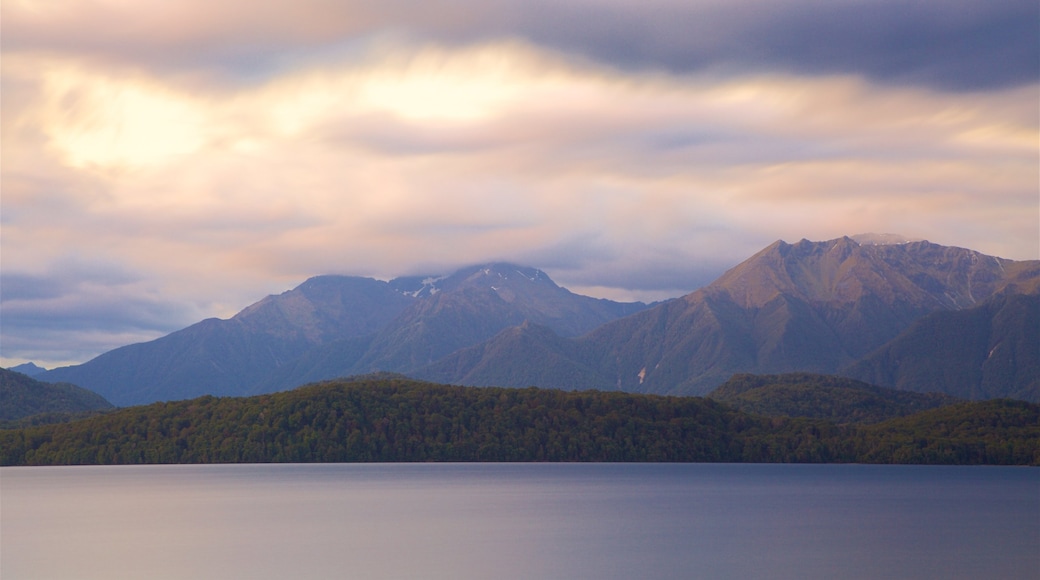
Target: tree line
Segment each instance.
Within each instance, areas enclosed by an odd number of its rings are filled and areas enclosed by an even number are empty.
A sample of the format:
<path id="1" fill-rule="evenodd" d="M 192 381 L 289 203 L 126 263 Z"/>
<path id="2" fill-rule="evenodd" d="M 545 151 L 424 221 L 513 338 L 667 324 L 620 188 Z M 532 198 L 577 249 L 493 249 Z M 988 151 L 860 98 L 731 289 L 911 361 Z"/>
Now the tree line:
<path id="1" fill-rule="evenodd" d="M 351 381 L 332 381 L 284 392 L 245 398 L 212 397 L 132 407 L 66 423 L 0 430 L 0 465 L 142 464 L 147 463 L 515 461 L 706 462 L 838 462 L 972 464 L 1040 464 L 1040 406 L 1020 401 L 988 401 L 957 404 L 871 425 L 839 425 L 824 420 L 753 415 L 705 398 L 643 395 L 615 392 L 463 387 L 424 383 L 394 376 Z"/>

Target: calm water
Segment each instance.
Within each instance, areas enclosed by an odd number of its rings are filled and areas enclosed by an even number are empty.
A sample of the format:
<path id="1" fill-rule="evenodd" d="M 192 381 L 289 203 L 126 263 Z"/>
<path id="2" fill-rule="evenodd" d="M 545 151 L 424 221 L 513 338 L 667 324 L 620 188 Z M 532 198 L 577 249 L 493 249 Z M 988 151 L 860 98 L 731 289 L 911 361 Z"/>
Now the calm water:
<path id="1" fill-rule="evenodd" d="M 923 578 L 1037 578 L 1040 574 L 1040 470 L 1031 468 L 668 464 L 429 464 L 337 465 L 266 465 L 0 468 L 0 575 L 4 579 L 256 579 L 269 578 L 446 579 Z"/>

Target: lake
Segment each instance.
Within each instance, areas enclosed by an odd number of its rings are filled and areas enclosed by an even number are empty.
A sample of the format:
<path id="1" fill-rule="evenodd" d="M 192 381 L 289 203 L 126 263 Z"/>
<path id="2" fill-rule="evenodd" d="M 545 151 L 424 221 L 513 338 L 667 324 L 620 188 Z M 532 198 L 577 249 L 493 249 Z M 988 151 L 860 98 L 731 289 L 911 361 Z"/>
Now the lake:
<path id="1" fill-rule="evenodd" d="M 1040 470 L 1031 468 L 828 465 L 638 464 L 296 464 L 288 465 L 215 465 L 0 468 L 0 575 L 4 579 L 322 579 L 719 579 L 1037 578 L 1040 573 Z"/>

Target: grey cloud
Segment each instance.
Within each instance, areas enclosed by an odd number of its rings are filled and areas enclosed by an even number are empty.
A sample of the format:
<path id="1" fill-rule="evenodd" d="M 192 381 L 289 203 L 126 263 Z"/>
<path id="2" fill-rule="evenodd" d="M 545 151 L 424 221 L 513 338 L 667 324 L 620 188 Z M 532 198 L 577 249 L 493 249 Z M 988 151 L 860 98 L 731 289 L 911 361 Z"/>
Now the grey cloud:
<path id="1" fill-rule="evenodd" d="M 589 287 L 612 288 L 634 295 L 654 295 L 654 299 L 684 295 L 710 283 L 726 270 L 745 258 L 747 254 L 746 243 L 735 243 L 737 233 L 721 228 L 706 227 L 691 235 L 713 246 L 711 256 L 701 248 L 684 248 L 679 244 L 672 246 L 621 247 L 608 241 L 606 234 L 583 233 L 540 249 L 522 252 L 510 259 L 519 263 L 530 264 L 548 272 L 557 283 L 566 287 Z"/>
<path id="2" fill-rule="evenodd" d="M 44 275 L 5 271 L 0 276 L 0 308 L 3 324 L 0 328 L 0 356 L 9 359 L 33 359 L 39 362 L 57 362 L 80 361 L 129 342 L 153 338 L 180 327 L 196 314 L 133 286 L 139 276 L 113 265 L 66 259 Z"/>
<path id="3" fill-rule="evenodd" d="M 563 5 L 551 20 L 530 18 L 524 22 L 525 33 L 541 42 L 573 51 L 594 59 L 628 67 L 657 68 L 680 72 L 719 68 L 762 71 L 781 70 L 812 74 L 857 74 L 884 82 L 918 84 L 945 89 L 970 90 L 1015 86 L 1038 81 L 1037 21 L 1040 16 L 1040 5 L 1031 0 L 922 2 L 903 0 L 813 2 L 798 0 L 785 2 L 739 2 L 707 6 L 701 3 L 669 5 L 658 11 L 641 4 L 613 5 L 592 16 L 582 18 L 587 6 Z"/>
<path id="4" fill-rule="evenodd" d="M 663 70 L 680 73 L 705 70 L 784 71 L 806 74 L 854 74 L 880 81 L 962 91 L 1010 87 L 1037 82 L 1040 69 L 1037 25 L 1040 6 L 1035 0 L 953 0 L 926 2 L 911 0 L 837 1 L 789 0 L 612 2 L 504 0 L 494 1 L 444 0 L 437 2 L 302 2 L 258 11 L 252 3 L 226 2 L 184 9 L 170 17 L 169 27 L 144 8 L 129 16 L 96 10 L 53 23 L 34 22 L 13 12 L 5 17 L 5 51 L 42 50 L 128 61 L 150 68 L 215 71 L 218 79 L 236 78 L 246 81 L 273 75 L 292 63 L 342 57 L 366 51 L 371 41 L 389 35 L 400 40 L 461 44 L 519 37 L 546 47 L 623 68 Z"/>
<path id="5" fill-rule="evenodd" d="M 637 254 L 609 262 L 589 262 L 577 269 L 564 269 L 544 268 L 558 284 L 572 289 L 585 287 L 612 288 L 645 301 L 658 300 L 685 295 L 711 283 L 732 265 L 685 256 L 682 260 L 668 262 L 658 257 Z"/>
<path id="6" fill-rule="evenodd" d="M 6 271 L 0 272 L 0 299 L 4 302 L 15 300 L 30 300 L 62 297 L 74 292 L 77 287 L 92 284 L 100 286 L 122 286 L 142 279 L 139 275 L 111 262 L 69 256 L 55 261 L 44 274 Z"/>
<path id="7" fill-rule="evenodd" d="M 7 301 L 3 307 L 3 326 L 0 330 L 0 358 L 32 360 L 42 364 L 81 362 L 108 350 L 130 343 L 153 339 L 195 321 L 187 311 L 157 299 L 120 295 L 100 295 L 79 294 L 61 299 L 46 298 L 28 301 Z"/>

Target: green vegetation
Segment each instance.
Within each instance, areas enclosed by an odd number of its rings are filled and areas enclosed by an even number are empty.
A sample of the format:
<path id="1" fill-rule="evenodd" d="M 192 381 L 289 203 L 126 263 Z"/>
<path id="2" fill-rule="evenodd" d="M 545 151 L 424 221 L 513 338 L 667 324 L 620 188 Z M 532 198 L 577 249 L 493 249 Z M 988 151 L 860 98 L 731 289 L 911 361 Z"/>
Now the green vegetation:
<path id="1" fill-rule="evenodd" d="M 12 420 L 4 420 L 0 421 L 0 429 L 16 429 L 60 423 L 66 423 L 83 419 L 111 412 L 112 409 L 99 410 L 72 412 L 49 412 L 39 413 Z"/>
<path id="2" fill-rule="evenodd" d="M 865 427 L 859 433 L 860 461 L 866 463 L 955 464 L 995 464 L 1040 465 L 1040 406 L 1023 401 L 1006 399 L 977 402 L 966 402 L 931 410 Z"/>
<path id="3" fill-rule="evenodd" d="M 709 394 L 709 398 L 748 413 L 772 416 L 783 416 L 821 419 L 840 424 L 850 423 L 871 424 L 959 402 L 957 398 L 939 393 L 921 393 L 881 388 L 857 380 L 835 376 L 804 373 L 790 373 L 777 375 L 761 375 L 737 374 Z"/>
<path id="4" fill-rule="evenodd" d="M 69 423 L 0 431 L 0 465 L 269 462 L 546 461 L 802 462 L 886 462 L 1040 464 L 1040 406 L 1022 402 L 992 401 L 957 405 L 923 414 L 866 427 L 840 426 L 825 421 L 750 415 L 708 399 L 558 390 L 456 387 L 383 376 L 324 383 L 286 392 L 245 398 L 205 398 L 128 408 Z"/>
<path id="5" fill-rule="evenodd" d="M 0 427 L 22 426 L 65 421 L 113 408 L 112 404 L 96 393 L 67 383 L 43 383 L 21 373 L 6 369 L 0 369 Z"/>

